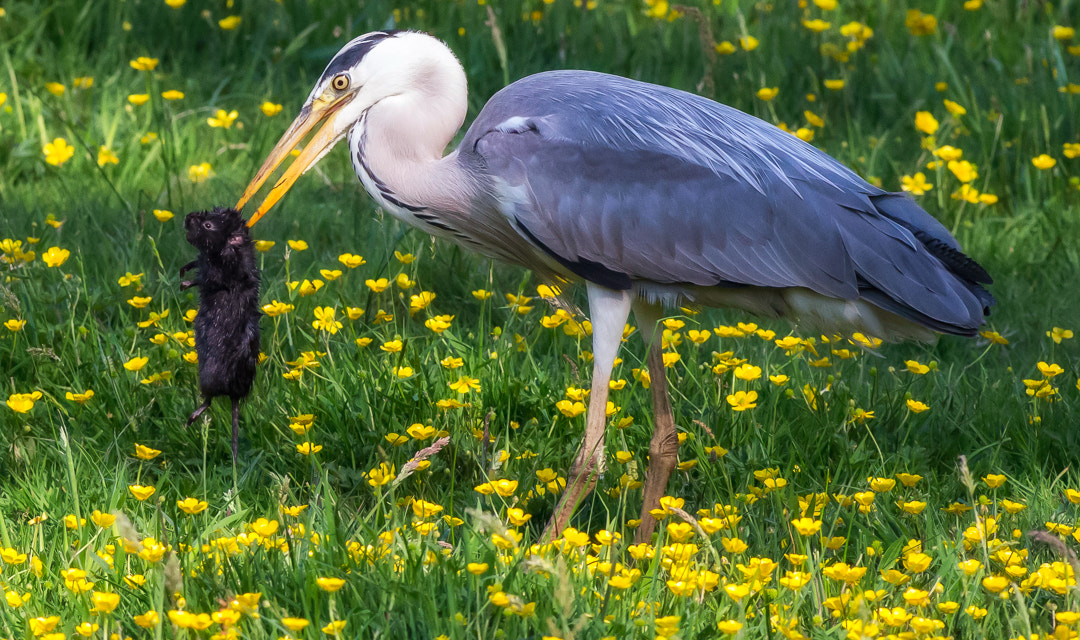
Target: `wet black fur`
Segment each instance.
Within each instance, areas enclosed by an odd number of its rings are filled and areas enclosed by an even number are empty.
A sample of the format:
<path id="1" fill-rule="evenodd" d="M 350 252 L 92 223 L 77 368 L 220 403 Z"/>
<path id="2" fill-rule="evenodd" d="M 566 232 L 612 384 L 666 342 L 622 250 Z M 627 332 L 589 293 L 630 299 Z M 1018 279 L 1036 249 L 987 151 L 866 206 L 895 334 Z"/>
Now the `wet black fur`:
<path id="1" fill-rule="evenodd" d="M 234 463 L 237 455 L 239 424 L 239 400 L 248 395 L 253 385 L 260 346 L 259 273 L 256 264 L 254 244 L 241 213 L 231 208 L 218 207 L 210 211 L 191 212 L 184 220 L 187 241 L 199 251 L 199 257 L 181 268 L 180 275 L 192 268 L 198 268 L 197 278 L 181 283 L 181 289 L 197 286 L 200 291 L 200 306 L 194 322 L 200 386 L 205 402 L 188 418 L 189 425 L 208 407 L 215 396 L 227 396 L 232 400 L 233 416 L 232 450 Z"/>

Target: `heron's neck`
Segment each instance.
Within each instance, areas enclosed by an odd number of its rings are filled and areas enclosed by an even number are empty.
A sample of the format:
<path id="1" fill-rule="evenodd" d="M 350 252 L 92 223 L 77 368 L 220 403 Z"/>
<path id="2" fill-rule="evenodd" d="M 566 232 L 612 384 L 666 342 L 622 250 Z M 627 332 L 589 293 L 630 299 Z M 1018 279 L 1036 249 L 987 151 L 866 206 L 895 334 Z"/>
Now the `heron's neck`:
<path id="1" fill-rule="evenodd" d="M 460 170 L 455 153 L 444 156 L 444 151 L 461 126 L 466 112 L 466 93 L 463 74 L 460 82 L 435 77 L 428 81 L 417 83 L 420 88 L 382 100 L 370 108 L 360 126 L 350 134 L 350 147 L 361 154 L 365 167 L 375 182 L 393 194 L 393 199 L 410 206 L 446 210 L 457 210 L 468 202 L 474 185 Z M 353 139 L 359 133 L 361 140 Z"/>

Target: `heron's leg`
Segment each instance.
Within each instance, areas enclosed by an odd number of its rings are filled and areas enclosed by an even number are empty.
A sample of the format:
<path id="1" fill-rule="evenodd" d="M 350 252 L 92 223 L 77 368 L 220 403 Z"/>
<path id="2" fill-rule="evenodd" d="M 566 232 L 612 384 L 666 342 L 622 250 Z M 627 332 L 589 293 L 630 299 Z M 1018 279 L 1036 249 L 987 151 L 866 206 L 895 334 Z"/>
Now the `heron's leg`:
<path id="1" fill-rule="evenodd" d="M 565 491 L 548 526 L 545 538 L 551 539 L 559 535 L 568 523 L 578 504 L 595 486 L 597 475 L 602 472 L 604 460 L 604 433 L 606 422 L 606 408 L 612 369 L 622 338 L 623 330 L 630 311 L 631 301 L 631 291 L 614 291 L 588 282 L 587 286 L 592 327 L 593 353 L 593 373 L 584 439 L 571 469 Z"/>
<path id="2" fill-rule="evenodd" d="M 238 455 L 239 416 L 239 398 L 232 398 L 232 442 L 231 440 L 233 461 L 234 467 L 237 461 Z"/>
<path id="3" fill-rule="evenodd" d="M 670 476 L 677 464 L 678 438 L 668 392 L 662 349 L 662 329 L 659 321 L 662 315 L 662 307 L 637 300 L 634 305 L 634 313 L 648 349 L 647 360 L 655 419 L 654 430 L 649 449 L 649 459 L 644 487 L 643 502 L 640 518 L 641 522 L 635 536 L 636 542 L 649 542 L 657 522 L 649 512 L 659 507 L 659 500 L 665 493 Z"/>

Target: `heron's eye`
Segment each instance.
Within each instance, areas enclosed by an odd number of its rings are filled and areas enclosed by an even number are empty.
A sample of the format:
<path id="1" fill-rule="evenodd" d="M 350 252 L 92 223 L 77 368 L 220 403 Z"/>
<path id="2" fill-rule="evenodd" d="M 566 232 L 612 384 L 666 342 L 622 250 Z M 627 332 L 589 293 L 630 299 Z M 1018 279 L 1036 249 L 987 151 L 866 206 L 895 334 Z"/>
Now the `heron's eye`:
<path id="1" fill-rule="evenodd" d="M 331 79 L 331 87 L 338 91 L 343 91 L 349 87 L 350 81 L 348 75 L 344 74 L 340 74 Z"/>

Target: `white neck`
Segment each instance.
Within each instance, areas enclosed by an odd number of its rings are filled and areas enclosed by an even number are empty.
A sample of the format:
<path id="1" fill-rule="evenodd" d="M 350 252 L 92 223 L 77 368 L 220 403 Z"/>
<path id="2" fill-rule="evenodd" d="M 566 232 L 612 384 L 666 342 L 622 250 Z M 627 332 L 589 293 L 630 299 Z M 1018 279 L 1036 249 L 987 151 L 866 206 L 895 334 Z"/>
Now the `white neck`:
<path id="1" fill-rule="evenodd" d="M 443 152 L 463 123 L 467 109 L 467 84 L 463 69 L 451 52 L 439 40 L 420 34 L 407 34 L 397 45 L 401 54 L 388 72 L 395 75 L 381 88 L 390 94 L 375 101 L 365 116 L 348 135 L 354 163 L 358 160 L 356 153 L 361 153 L 368 172 L 392 192 L 397 200 L 410 205 L 443 209 L 458 209 L 468 202 L 471 182 L 461 175 L 455 162 L 456 153 L 444 157 Z"/>

